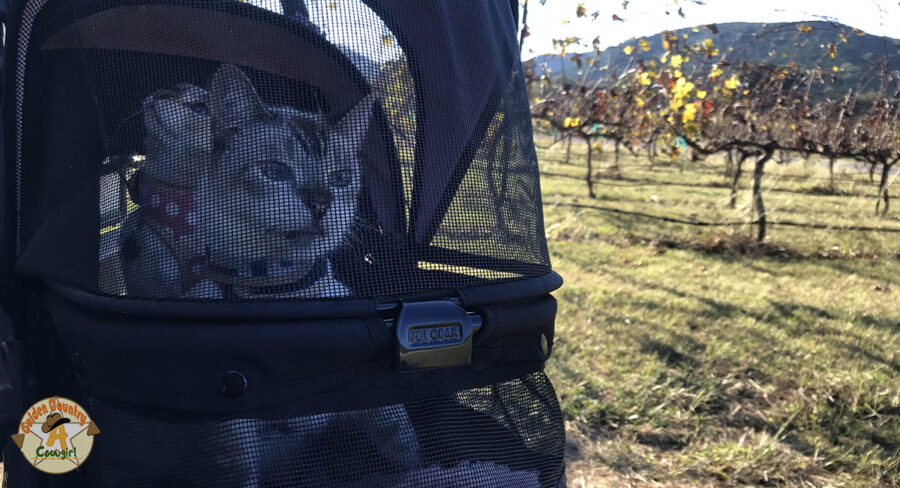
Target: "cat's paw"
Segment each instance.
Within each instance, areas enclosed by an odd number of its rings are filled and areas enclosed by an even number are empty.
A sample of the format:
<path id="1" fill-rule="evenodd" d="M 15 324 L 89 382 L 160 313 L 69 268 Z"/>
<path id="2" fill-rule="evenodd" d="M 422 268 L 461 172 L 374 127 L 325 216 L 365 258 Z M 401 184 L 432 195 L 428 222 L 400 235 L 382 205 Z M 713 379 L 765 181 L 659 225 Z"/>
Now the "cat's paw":
<path id="1" fill-rule="evenodd" d="M 331 279 L 326 288 L 322 296 L 329 297 L 344 297 L 352 295 L 352 291 L 350 288 L 336 280 Z"/>
<path id="2" fill-rule="evenodd" d="M 354 294 L 351 289 L 333 277 L 329 266 L 329 271 L 328 275 L 324 277 L 317 282 L 302 295 L 305 296 L 320 298 L 332 298 L 347 297 Z"/>
<path id="3" fill-rule="evenodd" d="M 192 287 L 188 292 L 184 294 L 183 298 L 194 299 L 223 299 L 224 297 L 221 290 L 217 284 L 210 280 L 202 280 Z"/>

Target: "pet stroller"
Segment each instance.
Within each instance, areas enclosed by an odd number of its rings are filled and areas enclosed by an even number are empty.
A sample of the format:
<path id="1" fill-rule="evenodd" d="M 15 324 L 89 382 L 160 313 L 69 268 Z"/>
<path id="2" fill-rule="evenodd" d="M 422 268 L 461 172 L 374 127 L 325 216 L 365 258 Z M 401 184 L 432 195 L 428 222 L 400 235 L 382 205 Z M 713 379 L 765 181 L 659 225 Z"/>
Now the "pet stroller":
<path id="1" fill-rule="evenodd" d="M 8 441 L 3 454 L 10 486 L 156 487 L 551 487 L 564 486 L 564 434 L 560 407 L 542 367 L 552 351 L 556 304 L 550 293 L 562 284 L 550 266 L 527 95 L 516 40 L 516 2 L 507 0 L 440 2 L 391 0 L 12 0 L 7 19 L 3 108 L 2 293 L 0 415 L 10 434 L 30 403 L 56 394 L 83 404 L 102 431 L 82 467 L 54 477 L 35 471 Z"/>

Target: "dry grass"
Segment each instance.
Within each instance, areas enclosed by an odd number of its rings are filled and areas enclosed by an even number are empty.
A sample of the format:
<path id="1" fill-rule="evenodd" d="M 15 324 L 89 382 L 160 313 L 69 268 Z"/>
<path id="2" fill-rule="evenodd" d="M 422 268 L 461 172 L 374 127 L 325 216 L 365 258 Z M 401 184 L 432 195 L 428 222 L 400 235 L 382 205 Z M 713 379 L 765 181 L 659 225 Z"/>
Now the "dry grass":
<path id="1" fill-rule="evenodd" d="M 841 232 L 776 227 L 763 245 L 753 243 L 749 227 L 701 228 L 575 208 L 566 204 L 598 205 L 674 217 L 733 222 L 748 221 L 748 190 L 741 190 L 738 209 L 729 210 L 720 161 L 650 166 L 644 158 L 623 158 L 623 179 L 601 179 L 595 188 L 599 199 L 586 199 L 582 154 L 574 155 L 570 165 L 560 163 L 564 148 L 539 152 L 543 171 L 557 175 L 543 177 L 547 233 L 555 269 L 567 279 L 559 298 L 558 342 L 548 370 L 557 387 L 569 427 L 569 486 L 700 487 L 713 486 L 900 487 L 900 234 Z M 837 197 L 806 191 L 820 185 L 827 173 L 815 164 L 773 165 L 765 183 L 771 219 L 900 227 L 900 207 L 886 218 L 874 217 L 874 191 L 866 175 L 844 166 Z M 609 162 L 604 160 L 599 176 L 607 173 Z"/>

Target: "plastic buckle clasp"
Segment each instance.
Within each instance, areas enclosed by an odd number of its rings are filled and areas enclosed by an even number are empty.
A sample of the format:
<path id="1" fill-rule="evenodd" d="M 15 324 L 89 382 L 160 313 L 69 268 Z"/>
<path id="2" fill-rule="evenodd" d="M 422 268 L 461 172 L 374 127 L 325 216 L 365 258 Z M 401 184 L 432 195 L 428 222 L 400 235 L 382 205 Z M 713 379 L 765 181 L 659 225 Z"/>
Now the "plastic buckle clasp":
<path id="1" fill-rule="evenodd" d="M 448 301 L 403 303 L 395 323 L 398 342 L 398 368 L 402 371 L 410 371 L 437 368 L 444 368 L 471 364 L 473 334 L 479 330 L 483 322 L 479 315 L 470 313 L 455 303 Z"/>

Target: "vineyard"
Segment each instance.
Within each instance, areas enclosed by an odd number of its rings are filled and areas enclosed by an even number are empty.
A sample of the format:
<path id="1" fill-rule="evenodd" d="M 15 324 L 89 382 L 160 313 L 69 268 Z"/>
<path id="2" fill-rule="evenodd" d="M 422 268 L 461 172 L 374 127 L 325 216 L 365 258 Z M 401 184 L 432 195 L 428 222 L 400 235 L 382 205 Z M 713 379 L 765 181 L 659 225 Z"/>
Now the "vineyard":
<path id="1" fill-rule="evenodd" d="M 778 486 L 891 487 L 900 484 L 900 304 L 900 240 L 895 232 L 846 230 L 839 227 L 882 227 L 900 230 L 900 217 L 874 215 L 875 189 L 866 172 L 841 160 L 835 175 L 835 192 L 824 191 L 829 181 L 828 165 L 797 160 L 775 166 L 761 181 L 773 217 L 805 224 L 827 223 L 829 228 L 772 225 L 765 244 L 758 243 L 748 214 L 752 212 L 752 174 L 741 177 L 735 210 L 729 207 L 731 188 L 722 176 L 726 163 L 720 156 L 698 164 L 689 160 L 651 164 L 645 156 L 622 155 L 616 172 L 610 143 L 596 156 L 595 198 L 587 198 L 582 175 L 587 148 L 573 145 L 566 164 L 566 144 L 540 150 L 547 233 L 555 269 L 567 279 L 559 293 L 558 345 L 548 370 L 560 394 L 568 429 L 569 487 L 661 487 Z M 694 225 L 700 219 L 730 223 L 715 227 Z"/>
<path id="2" fill-rule="evenodd" d="M 639 53 L 651 54 L 654 48 L 646 38 L 622 47 L 622 55 L 631 56 L 620 75 L 608 66 L 597 67 L 598 56 L 586 60 L 578 55 L 571 58 L 575 79 L 555 77 L 545 60 L 539 67 L 535 59 L 526 67 L 537 131 L 568 142 L 575 138 L 587 146 L 584 178 L 588 197 L 595 198 L 592 178 L 596 140 L 613 141 L 615 154 L 613 169 L 617 171 L 620 152 L 646 152 L 650 159 L 661 157 L 674 161 L 685 155 L 695 162 L 722 153 L 728 163 L 723 173 L 736 192 L 736 183 L 745 171 L 753 175 L 752 205 L 759 243 L 765 240 L 769 219 L 761 184 L 768 167 L 795 158 L 825 158 L 832 170 L 838 159 L 848 159 L 867 167 L 873 178 L 879 178 L 874 212 L 886 215 L 890 209 L 890 186 L 900 159 L 900 57 L 886 51 L 881 59 L 874 59 L 867 74 L 855 73 L 856 85 L 848 88 L 837 98 L 830 97 L 847 82 L 841 75 L 842 68 L 830 62 L 843 47 L 866 35 L 854 29 L 827 25 L 836 40 L 823 47 L 820 63 L 805 67 L 773 48 L 768 59 L 753 63 L 728 61 L 735 48 L 730 45 L 725 55 L 715 42 L 718 26 L 706 26 L 708 38 L 692 41 L 688 33 L 666 32 L 659 37 L 664 53 L 657 59 L 647 59 Z M 799 24 L 780 25 L 775 33 L 790 30 L 797 50 L 809 44 L 803 38 L 816 30 L 811 25 Z M 571 62 L 564 49 L 578 38 L 562 40 L 562 63 Z M 754 44 L 774 32 L 770 29 L 756 36 Z M 834 182 L 830 181 L 827 189 L 834 192 Z"/>
<path id="3" fill-rule="evenodd" d="M 900 174 L 900 44 L 833 21 L 769 24 L 709 24 L 632 39 L 610 49 L 573 35 L 555 39 L 556 54 L 536 56 L 525 63 L 543 190 L 547 234 L 555 268 L 567 279 L 559 295 L 558 343 L 549 371 L 560 393 L 568 434 L 569 486 L 702 487 L 711 486 L 900 487 L 900 216 L 891 189 Z M 599 17 L 579 3 L 574 17 Z"/>

